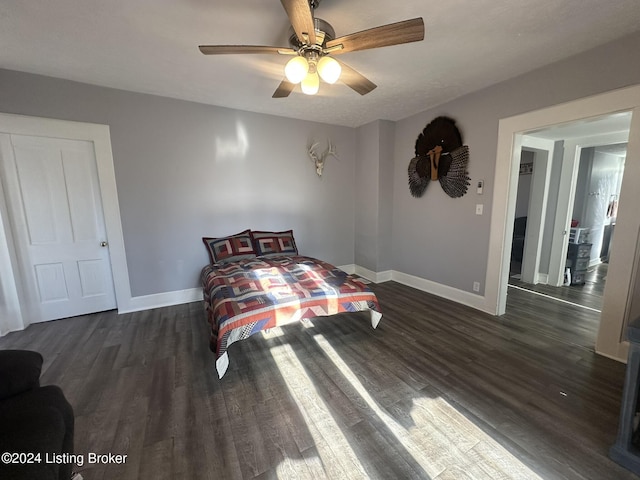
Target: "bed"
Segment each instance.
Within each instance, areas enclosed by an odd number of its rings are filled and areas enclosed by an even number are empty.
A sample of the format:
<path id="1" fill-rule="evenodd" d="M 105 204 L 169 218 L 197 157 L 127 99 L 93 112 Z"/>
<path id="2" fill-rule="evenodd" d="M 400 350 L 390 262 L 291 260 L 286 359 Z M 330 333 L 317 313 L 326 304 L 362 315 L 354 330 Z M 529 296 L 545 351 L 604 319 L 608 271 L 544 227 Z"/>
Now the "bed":
<path id="1" fill-rule="evenodd" d="M 299 255 L 291 231 L 281 232 L 256 232 L 248 230 L 230 237 L 216 238 L 204 237 L 210 256 L 210 263 L 202 269 L 201 278 L 206 316 L 210 327 L 210 348 L 216 355 L 216 368 L 219 378 L 223 377 L 229 365 L 228 349 L 233 343 L 265 330 L 309 318 L 327 316 L 345 312 L 369 311 L 372 327 L 376 328 L 382 316 L 376 296 L 363 282 L 328 263 L 311 257 Z"/>

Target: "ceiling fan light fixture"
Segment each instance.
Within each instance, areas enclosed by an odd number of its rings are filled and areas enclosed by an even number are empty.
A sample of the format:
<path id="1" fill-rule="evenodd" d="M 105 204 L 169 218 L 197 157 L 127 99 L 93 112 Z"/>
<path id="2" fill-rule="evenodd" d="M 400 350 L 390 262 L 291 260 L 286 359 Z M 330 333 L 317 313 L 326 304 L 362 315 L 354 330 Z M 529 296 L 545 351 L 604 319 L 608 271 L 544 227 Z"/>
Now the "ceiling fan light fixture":
<path id="1" fill-rule="evenodd" d="M 298 84 L 305 79 L 309 70 L 309 64 L 305 57 L 301 56 L 296 56 L 287 62 L 285 69 L 285 75 L 288 81 L 294 84 Z"/>
<path id="2" fill-rule="evenodd" d="M 334 83 L 340 80 L 347 86 L 359 94 L 364 95 L 375 89 L 376 85 L 364 76 L 343 62 L 337 61 L 332 57 L 339 54 L 422 41 L 424 37 L 424 21 L 422 17 L 387 24 L 337 37 L 333 28 L 328 22 L 314 16 L 314 10 L 322 0 L 280 0 L 291 25 L 289 29 L 289 47 L 258 45 L 200 45 L 199 50 L 206 55 L 243 54 L 256 54 L 287 55 L 292 56 L 284 68 L 285 77 L 272 95 L 272 98 L 286 98 L 294 91 L 297 84 L 301 83 L 305 94 L 314 95 L 319 91 L 320 78 L 327 83 Z"/>
<path id="3" fill-rule="evenodd" d="M 316 95 L 319 89 L 320 79 L 318 73 L 308 73 L 302 81 L 301 86 L 302 92 L 307 95 Z"/>
<path id="4" fill-rule="evenodd" d="M 323 56 L 318 62 L 317 66 L 317 70 L 319 74 L 323 81 L 330 84 L 334 84 L 339 78 L 341 74 L 342 69 L 340 64 L 334 59 L 328 56 Z"/>

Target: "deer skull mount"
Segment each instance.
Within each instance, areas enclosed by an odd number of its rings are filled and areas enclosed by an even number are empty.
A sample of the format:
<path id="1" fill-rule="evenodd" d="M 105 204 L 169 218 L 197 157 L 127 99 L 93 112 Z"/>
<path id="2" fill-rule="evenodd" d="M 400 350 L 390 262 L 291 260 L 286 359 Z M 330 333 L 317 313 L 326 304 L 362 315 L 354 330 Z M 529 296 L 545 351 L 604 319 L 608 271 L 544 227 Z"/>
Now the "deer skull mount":
<path id="1" fill-rule="evenodd" d="M 326 159 L 331 156 L 338 159 L 338 157 L 335 149 L 335 145 L 332 144 L 331 140 L 328 140 L 328 146 L 326 150 L 321 153 L 319 153 L 318 149 L 319 143 L 312 140 L 307 145 L 308 154 L 311 160 L 313 161 L 316 168 L 316 172 L 319 177 L 323 176 L 322 175 Z"/>
<path id="2" fill-rule="evenodd" d="M 446 194 L 453 198 L 461 197 L 466 193 L 470 180 L 467 173 L 469 154 L 468 146 L 462 144 L 462 137 L 453 119 L 442 116 L 436 118 L 427 125 L 416 141 L 415 148 L 415 156 L 410 162 L 408 170 L 410 192 L 415 197 L 422 196 L 430 180 L 438 180 Z"/>

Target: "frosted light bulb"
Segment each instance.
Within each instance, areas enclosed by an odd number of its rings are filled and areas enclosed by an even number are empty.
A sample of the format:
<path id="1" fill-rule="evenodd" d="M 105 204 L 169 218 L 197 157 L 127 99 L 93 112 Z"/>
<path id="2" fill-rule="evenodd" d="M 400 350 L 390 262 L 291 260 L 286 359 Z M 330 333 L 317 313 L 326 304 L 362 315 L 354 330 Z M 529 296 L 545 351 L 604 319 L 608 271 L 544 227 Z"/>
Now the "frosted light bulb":
<path id="1" fill-rule="evenodd" d="M 319 88 L 320 79 L 317 73 L 310 73 L 302 80 L 301 87 L 303 93 L 309 95 L 314 95 L 318 92 Z"/>
<path id="2" fill-rule="evenodd" d="M 285 67 L 285 75 L 288 81 L 294 84 L 298 84 L 305 78 L 307 74 L 309 69 L 309 65 L 307 61 L 304 57 L 300 56 L 296 56 L 287 63 Z"/>
<path id="3" fill-rule="evenodd" d="M 328 56 L 324 56 L 318 61 L 317 68 L 319 74 L 322 79 L 326 82 L 330 84 L 334 84 L 339 78 L 341 73 L 341 65 L 334 59 Z"/>

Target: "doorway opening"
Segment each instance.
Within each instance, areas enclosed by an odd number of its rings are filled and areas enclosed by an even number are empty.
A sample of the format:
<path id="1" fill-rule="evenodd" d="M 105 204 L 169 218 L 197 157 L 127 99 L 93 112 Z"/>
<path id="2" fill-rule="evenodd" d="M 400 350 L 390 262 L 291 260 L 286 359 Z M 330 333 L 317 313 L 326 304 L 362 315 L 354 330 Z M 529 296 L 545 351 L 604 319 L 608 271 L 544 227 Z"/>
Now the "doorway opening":
<path id="1" fill-rule="evenodd" d="M 632 112 L 623 112 L 524 133 L 522 140 L 514 215 L 508 295 L 530 296 L 530 302 L 562 302 L 562 307 L 555 314 L 553 308 L 544 315 L 545 328 L 559 335 L 565 334 L 590 348 L 595 348 L 603 302 L 613 235 L 615 229 Z M 566 320 L 567 312 L 573 309 L 572 322 Z M 578 338 L 574 332 L 567 332 L 569 325 L 580 333 Z M 507 301 L 507 314 L 511 307 Z"/>
<path id="2" fill-rule="evenodd" d="M 612 251 L 609 261 L 606 285 L 595 348 L 596 353 L 624 362 L 627 357 L 629 346 L 625 334 L 633 304 L 632 297 L 637 282 L 636 265 L 640 265 L 636 258 L 640 241 L 640 220 L 634 206 L 640 202 L 640 163 L 634 160 L 640 156 L 640 84 L 580 99 L 503 119 L 499 121 L 498 140 L 487 271 L 487 279 L 484 299 L 486 311 L 500 316 L 506 313 L 508 282 L 520 153 L 524 134 L 531 134 L 556 126 L 571 125 L 576 122 L 589 123 L 589 119 L 595 119 L 618 113 L 632 112 L 627 149 L 629 159 L 626 163 L 614 236 L 611 243 Z M 564 243 L 555 237 L 551 247 L 548 281 L 555 279 L 563 280 L 567 252 L 563 247 Z M 563 229 L 570 228 L 571 212 L 567 212 L 567 218 L 557 214 L 554 223 L 565 228 L 554 228 L 554 234 L 563 236 Z M 569 188 L 559 188 L 558 199 L 572 198 L 576 193 Z M 571 182 L 571 175 L 564 169 L 560 173 L 560 183 Z M 572 151 L 569 145 L 565 142 L 563 152 Z M 606 143 L 595 143 L 587 146 L 603 145 Z M 574 154 L 573 162 L 580 158 Z"/>
<path id="3" fill-rule="evenodd" d="M 597 311 L 601 311 L 613 235 L 615 230 L 631 117 L 630 111 L 526 133 L 523 137 L 520 160 L 509 277 L 509 285 Z M 532 139 L 537 141 L 536 148 L 531 148 Z M 548 142 L 547 146 L 540 144 L 541 139 Z"/>

